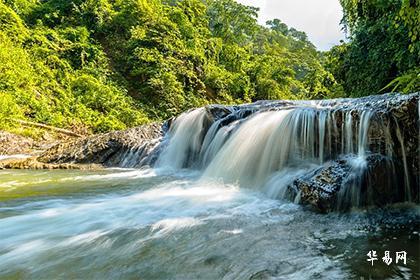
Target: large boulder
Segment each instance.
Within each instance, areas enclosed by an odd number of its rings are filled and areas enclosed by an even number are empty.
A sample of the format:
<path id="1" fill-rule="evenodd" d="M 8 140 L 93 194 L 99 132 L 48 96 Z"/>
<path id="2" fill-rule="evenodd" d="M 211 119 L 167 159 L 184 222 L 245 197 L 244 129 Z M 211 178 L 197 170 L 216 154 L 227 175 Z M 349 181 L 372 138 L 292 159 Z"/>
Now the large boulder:
<path id="1" fill-rule="evenodd" d="M 336 160 L 330 161 L 321 166 L 294 180 L 292 184 L 288 186 L 288 193 L 289 197 L 302 204 L 306 204 L 321 212 L 329 212 L 334 210 L 345 211 L 352 207 L 357 207 L 371 205 L 381 206 L 387 204 L 404 200 L 408 195 L 403 188 L 401 189 L 397 187 L 399 183 L 397 178 L 402 177 L 401 168 L 395 167 L 391 161 L 384 156 L 377 154 L 371 154 L 364 158 L 359 157 L 355 155 L 348 155 Z"/>

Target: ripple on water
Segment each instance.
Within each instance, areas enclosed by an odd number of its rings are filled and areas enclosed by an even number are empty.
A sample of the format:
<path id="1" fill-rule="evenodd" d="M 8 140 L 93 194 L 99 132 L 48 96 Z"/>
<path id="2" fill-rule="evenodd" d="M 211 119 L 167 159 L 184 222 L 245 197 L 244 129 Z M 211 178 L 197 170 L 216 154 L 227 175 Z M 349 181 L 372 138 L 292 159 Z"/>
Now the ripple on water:
<path id="1" fill-rule="evenodd" d="M 389 278 L 419 277 L 418 260 L 419 236 L 418 231 L 419 207 L 402 205 L 389 209 L 355 212 L 347 214 L 316 214 L 292 203 L 268 198 L 265 194 L 213 181 L 196 180 L 196 175 L 178 176 L 157 174 L 146 170 L 113 170 L 97 174 L 80 172 L 66 173 L 25 173 L 26 178 L 35 177 L 36 181 L 27 185 L 47 190 L 28 198 L 8 199 L 0 203 L 0 278 L 15 278 L 23 275 L 28 278 L 111 278 L 180 279 L 347 279 L 364 277 Z M 366 261 L 367 251 L 374 250 L 407 250 L 409 261 L 408 265 L 386 267 L 379 265 L 373 271 Z M 28 186 L 16 186 L 16 192 Z M 53 178 L 44 182 L 42 178 Z"/>

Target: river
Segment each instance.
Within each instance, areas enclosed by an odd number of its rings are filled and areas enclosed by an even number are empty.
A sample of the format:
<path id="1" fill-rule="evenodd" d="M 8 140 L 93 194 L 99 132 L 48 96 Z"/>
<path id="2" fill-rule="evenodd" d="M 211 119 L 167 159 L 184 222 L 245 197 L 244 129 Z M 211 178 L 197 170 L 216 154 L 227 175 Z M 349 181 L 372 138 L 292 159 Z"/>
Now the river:
<path id="1" fill-rule="evenodd" d="M 419 252 L 419 225 L 420 209 L 418 205 L 399 204 L 383 209 L 353 210 L 347 213 L 319 214 L 299 205 L 280 199 L 271 199 L 267 192 L 244 188 L 214 180 L 201 178 L 198 172 L 184 170 L 173 173 L 156 169 L 110 169 L 101 171 L 0 171 L 0 279 L 268 279 L 412 279 L 420 279 Z M 395 263 L 396 251 L 407 251 L 407 263 Z M 388 266 L 381 259 L 387 249 L 394 261 Z M 372 266 L 366 254 L 375 249 L 378 258 Z"/>

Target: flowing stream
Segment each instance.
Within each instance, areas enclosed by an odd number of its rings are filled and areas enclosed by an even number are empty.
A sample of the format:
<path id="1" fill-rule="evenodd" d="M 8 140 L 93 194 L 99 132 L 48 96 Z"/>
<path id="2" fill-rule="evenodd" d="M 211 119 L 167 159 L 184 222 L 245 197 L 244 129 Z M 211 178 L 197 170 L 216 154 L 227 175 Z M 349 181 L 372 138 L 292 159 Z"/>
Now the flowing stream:
<path id="1" fill-rule="evenodd" d="M 2 171 L 0 191 L 0 279 L 113 279 L 117 278 L 144 279 L 357 279 L 361 276 L 368 277 L 400 279 L 414 279 L 419 276 L 419 207 L 407 205 L 396 205 L 391 208 L 369 212 L 356 211 L 346 214 L 317 214 L 289 201 L 271 199 L 263 193 L 234 185 L 198 180 L 198 174 L 193 172 L 159 175 L 157 170 L 146 169 L 142 170 L 109 170 L 100 172 L 62 171 Z M 379 259 L 372 268 L 365 255 L 371 250 L 376 250 L 380 258 L 385 250 L 407 252 L 407 265 L 393 264 L 387 266 Z"/>
<path id="2" fill-rule="evenodd" d="M 373 139 L 369 138 L 370 124 L 376 113 L 371 109 L 355 116 L 350 109 L 339 116 L 327 106 L 319 108 L 319 104 L 304 103 L 302 107 L 256 112 L 246 109 L 232 112 L 209 123 L 204 108 L 184 113 L 174 121 L 162 142 L 162 148 L 154 167 L 108 169 L 100 171 L 24 171 L 0 170 L 0 279 L 420 279 L 419 243 L 420 207 L 412 201 L 407 160 L 402 133 L 397 131 L 397 146 L 385 139 L 386 156 L 393 157 L 396 148 L 402 150 L 401 176 L 405 201 L 382 208 L 360 207 L 362 198 L 360 177 L 367 168 L 367 156 L 372 153 Z M 351 211 L 320 214 L 298 204 L 301 195 L 297 193 L 292 199 L 285 194 L 293 181 L 343 156 L 351 166 L 347 179 L 338 195 L 338 205 L 350 205 Z M 402 251 L 407 252 L 406 263 L 396 263 L 395 254 Z M 394 260 L 389 266 L 382 261 L 386 250 Z M 378 254 L 373 267 L 367 255 L 372 250 Z M 124 162 L 131 164 L 138 159 L 134 151 Z M 396 173 L 394 165 L 390 165 L 390 183 Z"/>

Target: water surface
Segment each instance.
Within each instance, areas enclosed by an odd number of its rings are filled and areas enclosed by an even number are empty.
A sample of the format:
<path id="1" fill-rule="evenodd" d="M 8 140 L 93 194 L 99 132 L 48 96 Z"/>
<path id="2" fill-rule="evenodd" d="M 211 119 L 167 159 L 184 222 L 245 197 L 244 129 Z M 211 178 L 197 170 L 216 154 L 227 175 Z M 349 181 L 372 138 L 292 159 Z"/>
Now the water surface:
<path id="1" fill-rule="evenodd" d="M 71 278 L 96 279 L 348 279 L 420 279 L 419 250 L 419 207 L 405 204 L 377 210 L 356 210 L 346 214 L 319 214 L 287 201 L 272 199 L 264 192 L 241 188 L 235 185 L 200 179 L 197 173 L 187 171 L 161 175 L 150 169 L 138 170 L 114 169 L 103 171 L 0 171 L 0 279 L 67 279 Z M 389 250 L 394 259 L 396 251 L 407 251 L 407 264 L 384 264 L 381 259 L 385 250 Z M 378 258 L 373 267 L 366 261 L 369 250 L 377 250 Z"/>

